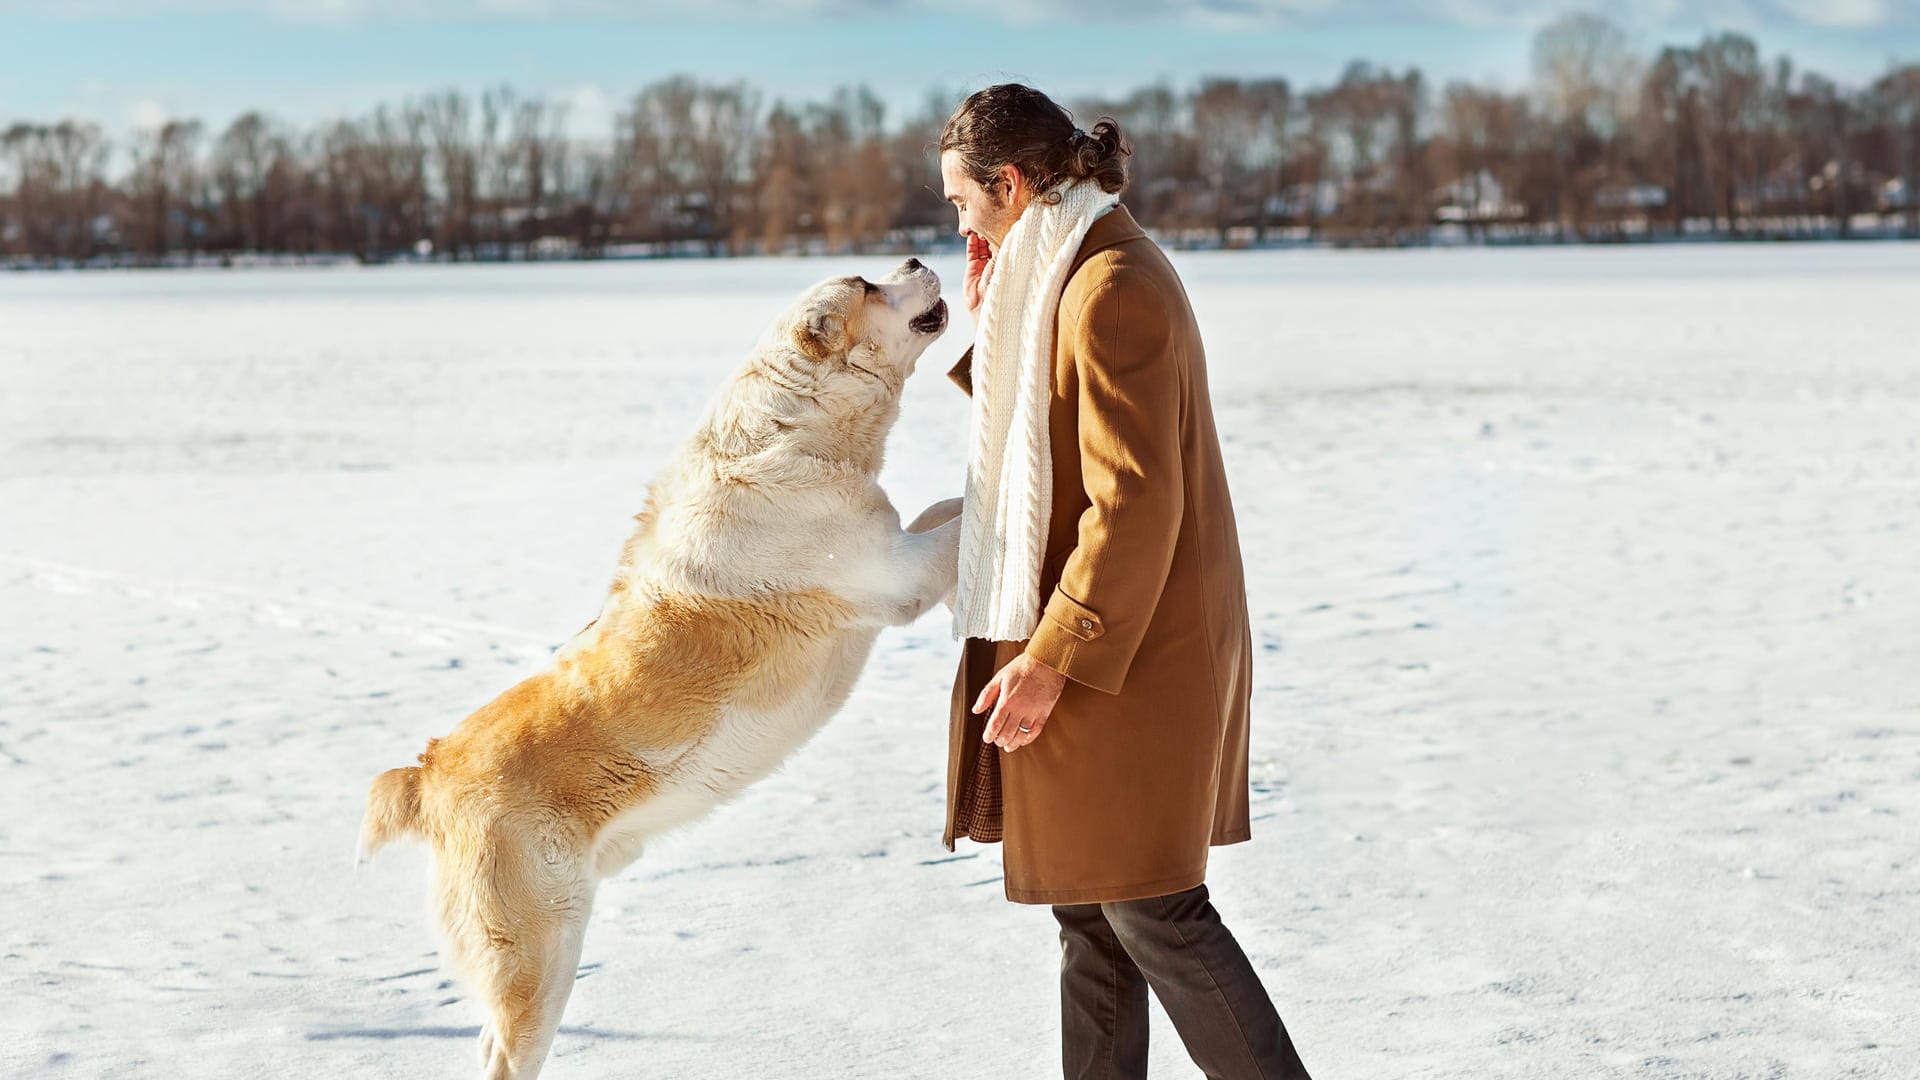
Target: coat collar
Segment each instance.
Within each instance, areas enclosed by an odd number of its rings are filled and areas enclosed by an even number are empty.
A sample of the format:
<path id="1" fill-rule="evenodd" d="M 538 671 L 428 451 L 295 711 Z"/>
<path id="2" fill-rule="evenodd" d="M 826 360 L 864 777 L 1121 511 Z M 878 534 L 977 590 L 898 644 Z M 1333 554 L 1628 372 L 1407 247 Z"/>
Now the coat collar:
<path id="1" fill-rule="evenodd" d="M 1124 205 L 1116 204 L 1112 210 L 1092 223 L 1068 272 L 1069 280 L 1091 256 L 1103 250 L 1133 240 L 1142 238 L 1146 235 Z"/>
<path id="2" fill-rule="evenodd" d="M 1116 204 L 1112 210 L 1092 223 L 1068 271 L 1069 281 L 1095 253 L 1137 239 L 1145 238 L 1146 234 L 1124 205 Z M 971 344 L 948 374 L 948 378 L 968 394 L 972 394 L 971 367 L 973 350 Z"/>

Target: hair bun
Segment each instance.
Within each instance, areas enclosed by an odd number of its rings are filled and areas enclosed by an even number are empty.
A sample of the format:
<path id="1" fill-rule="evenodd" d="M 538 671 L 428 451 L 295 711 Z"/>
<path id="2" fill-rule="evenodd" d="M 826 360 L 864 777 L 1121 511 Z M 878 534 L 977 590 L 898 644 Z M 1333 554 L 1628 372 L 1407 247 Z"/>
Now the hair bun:
<path id="1" fill-rule="evenodd" d="M 1091 178 L 1107 193 L 1121 193 L 1127 182 L 1124 158 L 1131 153 L 1115 120 L 1104 115 L 1087 130 L 1075 125 L 1071 114 L 1035 88 L 1017 84 L 999 84 L 971 94 L 948 120 L 939 140 L 940 153 L 956 152 L 967 175 L 991 191 L 1003 166 L 1014 164 L 1026 177 L 1036 192 L 1048 192 L 1067 181 Z"/>

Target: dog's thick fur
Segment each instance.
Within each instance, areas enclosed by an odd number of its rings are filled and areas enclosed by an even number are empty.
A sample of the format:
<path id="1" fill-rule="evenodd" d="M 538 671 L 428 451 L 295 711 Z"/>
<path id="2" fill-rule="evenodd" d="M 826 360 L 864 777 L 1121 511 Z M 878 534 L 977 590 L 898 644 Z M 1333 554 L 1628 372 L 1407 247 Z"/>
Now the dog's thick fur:
<path id="1" fill-rule="evenodd" d="M 897 416 L 900 391 L 920 354 L 945 329 L 946 311 L 936 276 L 912 259 L 881 282 L 849 278 L 820 283 L 783 316 L 652 489 L 599 616 L 559 651 L 550 667 L 501 694 L 419 755 L 419 766 L 389 770 L 373 782 L 362 830 L 362 857 L 401 835 L 424 839 L 434 851 L 435 907 L 447 960 L 470 984 L 489 1016 L 479 1042 L 484 1077 L 533 1078 L 547 1055 L 573 982 L 596 883 L 634 861 L 650 837 L 695 818 L 766 774 L 817 730 L 846 699 L 881 627 L 908 623 L 951 594 L 956 577 L 959 499 L 934 505 L 907 529 L 877 483 L 885 439 Z"/>

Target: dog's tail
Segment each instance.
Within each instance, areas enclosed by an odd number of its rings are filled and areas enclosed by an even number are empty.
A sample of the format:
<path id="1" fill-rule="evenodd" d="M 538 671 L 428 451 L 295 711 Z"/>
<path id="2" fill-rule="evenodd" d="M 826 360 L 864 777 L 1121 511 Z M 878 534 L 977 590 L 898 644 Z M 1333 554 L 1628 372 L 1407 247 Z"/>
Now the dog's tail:
<path id="1" fill-rule="evenodd" d="M 422 769 L 416 766 L 390 769 L 376 777 L 369 792 L 366 812 L 363 822 L 355 865 L 365 861 L 386 844 L 404 835 L 420 836 L 420 788 Z"/>

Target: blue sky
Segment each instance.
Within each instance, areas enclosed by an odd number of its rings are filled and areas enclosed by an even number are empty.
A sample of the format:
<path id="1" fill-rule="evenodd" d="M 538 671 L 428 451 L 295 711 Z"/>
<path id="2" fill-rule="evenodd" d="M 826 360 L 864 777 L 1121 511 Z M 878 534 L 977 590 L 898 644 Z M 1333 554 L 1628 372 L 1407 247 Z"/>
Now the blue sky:
<path id="1" fill-rule="evenodd" d="M 1535 4 L 1507 0 L 1213 0 L 1181 5 L 1142 0 L 950 0 L 946 2 L 863 0 L 637 0 L 0 0 L 0 122 L 82 115 L 117 133 L 164 115 L 199 117 L 215 129 L 251 106 L 302 125 L 450 85 L 472 90 L 504 80 L 520 91 L 567 99 L 577 132 L 603 131 L 622 100 L 651 79 L 677 72 L 750 81 L 774 96 L 816 97 L 843 83 L 866 82 L 899 110 L 915 108 L 935 85 L 955 91 L 1016 77 L 1063 97 L 1119 91 L 1160 78 L 1185 86 L 1205 74 L 1286 76 L 1297 85 L 1330 81 L 1351 58 L 1422 67 L 1436 83 L 1458 76 L 1516 86 L 1526 80 L 1532 31 L 1567 9 L 1599 11 L 1625 26 L 1640 49 L 1696 40 L 1709 28 L 1740 29 L 1756 37 L 1768 57 L 1784 52 L 1849 84 L 1869 81 L 1895 59 L 1920 61 L 1920 0 L 1628 0 Z"/>

